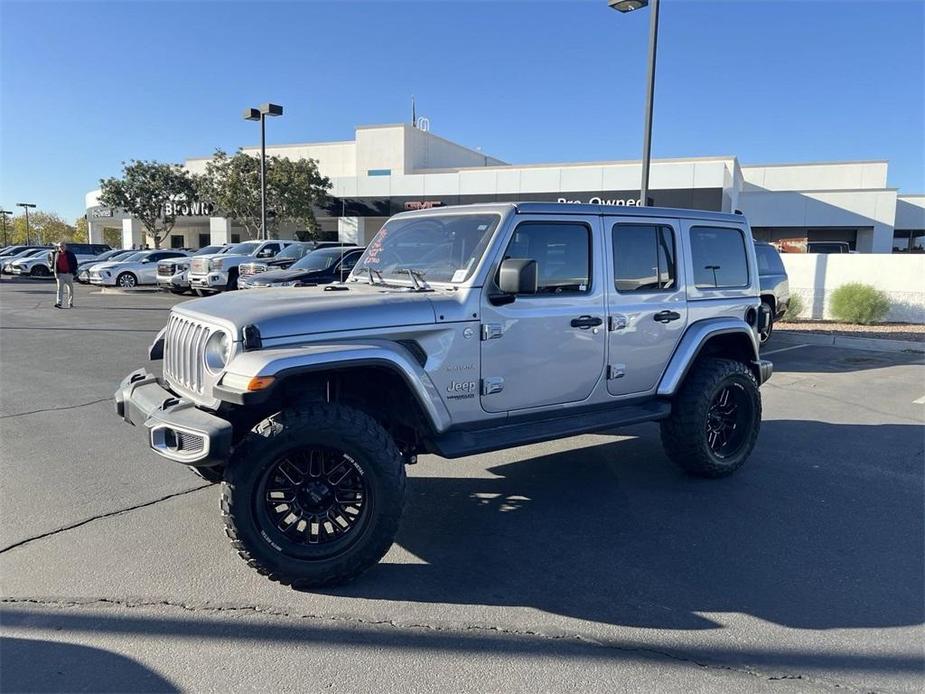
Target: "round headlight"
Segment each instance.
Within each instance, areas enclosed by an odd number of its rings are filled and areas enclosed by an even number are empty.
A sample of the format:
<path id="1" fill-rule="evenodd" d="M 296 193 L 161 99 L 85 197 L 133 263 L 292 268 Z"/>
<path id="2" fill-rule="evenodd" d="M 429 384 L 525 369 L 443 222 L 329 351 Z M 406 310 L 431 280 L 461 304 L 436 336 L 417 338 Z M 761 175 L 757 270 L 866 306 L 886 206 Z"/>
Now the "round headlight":
<path id="1" fill-rule="evenodd" d="M 208 338 L 205 348 L 204 358 L 207 368 L 214 373 L 219 373 L 227 364 L 231 350 L 232 342 L 228 334 L 222 331 L 216 331 Z"/>

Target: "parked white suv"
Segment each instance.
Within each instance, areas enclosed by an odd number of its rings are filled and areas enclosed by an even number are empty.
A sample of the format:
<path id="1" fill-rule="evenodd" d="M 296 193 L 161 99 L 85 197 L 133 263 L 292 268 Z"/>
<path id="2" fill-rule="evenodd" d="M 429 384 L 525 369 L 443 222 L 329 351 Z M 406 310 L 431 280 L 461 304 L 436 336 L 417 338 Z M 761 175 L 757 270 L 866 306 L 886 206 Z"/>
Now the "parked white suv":
<path id="1" fill-rule="evenodd" d="M 99 264 L 92 267 L 89 274 L 90 284 L 101 286 L 118 286 L 124 288 L 131 288 L 141 285 L 149 285 L 156 284 L 157 278 L 157 262 L 169 258 L 189 256 L 187 252 L 174 250 L 148 250 L 138 252 L 121 261 Z"/>
<path id="2" fill-rule="evenodd" d="M 284 248 L 294 243 L 293 241 L 270 240 L 266 241 L 250 241 L 237 244 L 223 253 L 218 255 L 196 257 L 190 262 L 189 278 L 190 286 L 200 296 L 221 291 L 237 289 L 239 267 L 242 263 L 274 257 Z"/>
<path id="3" fill-rule="evenodd" d="M 18 275 L 28 275 L 34 277 L 49 277 L 53 274 L 51 266 L 53 249 L 46 249 L 45 253 L 37 253 L 17 260 L 11 263 L 11 273 Z M 75 256 L 79 263 L 95 259 L 112 250 L 110 246 L 103 244 L 68 243 L 68 248 Z"/>

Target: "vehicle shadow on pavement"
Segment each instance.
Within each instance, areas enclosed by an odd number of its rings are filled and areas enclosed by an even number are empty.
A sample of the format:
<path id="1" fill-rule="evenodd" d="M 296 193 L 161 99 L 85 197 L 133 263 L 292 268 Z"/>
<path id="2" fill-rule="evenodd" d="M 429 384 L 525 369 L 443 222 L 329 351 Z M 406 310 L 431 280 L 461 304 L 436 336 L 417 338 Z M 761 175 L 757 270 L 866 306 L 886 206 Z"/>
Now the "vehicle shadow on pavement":
<path id="1" fill-rule="evenodd" d="M 2 637 L 0 641 L 0 659 L 2 663 L 0 686 L 4 692 L 53 692 L 76 691 L 109 692 L 178 692 L 177 688 L 159 675 L 137 662 L 124 656 L 94 647 L 42 640 Z"/>
<path id="2" fill-rule="evenodd" d="M 780 353 L 771 353 L 766 357 L 774 363 L 774 370 L 776 374 L 791 373 L 849 373 L 891 367 L 899 365 L 925 365 L 925 356 L 916 352 L 887 352 L 865 351 L 825 346 L 809 346 Z M 921 349 L 919 344 L 910 342 L 910 349 Z M 767 351 L 773 352 L 773 348 Z"/>
<path id="3" fill-rule="evenodd" d="M 922 427 L 907 425 L 862 426 L 785 420 L 765 422 L 753 459 L 734 476 L 719 481 L 686 478 L 663 457 L 654 424 L 632 428 L 636 438 L 491 467 L 498 479 L 411 477 L 405 518 L 397 541 L 425 564 L 380 564 L 352 584 L 330 592 L 337 595 L 416 602 L 522 606 L 596 622 L 663 629 L 710 629 L 722 624 L 698 613 L 742 613 L 786 626 L 805 629 L 880 628 L 923 623 L 923 547 Z"/>

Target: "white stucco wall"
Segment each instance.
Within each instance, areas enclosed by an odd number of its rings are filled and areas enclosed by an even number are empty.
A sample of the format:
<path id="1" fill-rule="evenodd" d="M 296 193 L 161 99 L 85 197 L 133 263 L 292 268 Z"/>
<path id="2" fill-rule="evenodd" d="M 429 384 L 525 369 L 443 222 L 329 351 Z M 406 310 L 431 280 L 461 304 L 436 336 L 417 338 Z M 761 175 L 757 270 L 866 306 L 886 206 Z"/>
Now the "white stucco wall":
<path id="1" fill-rule="evenodd" d="M 886 320 L 905 322 L 925 323 L 925 254 L 892 255 L 838 254 L 791 254 L 781 255 L 788 274 L 791 294 L 800 296 L 804 305 L 803 318 L 832 318 L 828 307 L 831 293 L 841 285 L 851 282 L 859 282 L 871 285 L 887 293 L 891 300 L 892 306 Z"/>
<path id="2" fill-rule="evenodd" d="M 815 190 L 874 189 L 887 187 L 887 177 L 888 161 L 877 161 L 763 165 L 742 165 L 742 172 L 745 184 L 744 190 Z"/>
<path id="3" fill-rule="evenodd" d="M 914 229 L 925 229 L 925 195 L 900 195 L 897 199 L 895 228 L 907 230 Z"/>

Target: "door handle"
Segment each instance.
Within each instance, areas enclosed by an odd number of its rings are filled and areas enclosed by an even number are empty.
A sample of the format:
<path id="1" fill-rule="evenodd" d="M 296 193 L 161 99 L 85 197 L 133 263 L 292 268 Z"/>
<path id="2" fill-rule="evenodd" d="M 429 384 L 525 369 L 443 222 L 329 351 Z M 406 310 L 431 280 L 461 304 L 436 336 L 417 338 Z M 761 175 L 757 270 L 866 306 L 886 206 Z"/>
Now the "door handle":
<path id="1" fill-rule="evenodd" d="M 673 311 L 668 310 L 664 310 L 656 313 L 653 315 L 653 319 L 658 322 L 663 323 L 668 323 L 672 321 L 680 319 L 681 317 L 680 313 Z"/>
<path id="2" fill-rule="evenodd" d="M 571 320 L 570 325 L 575 328 L 586 329 L 599 326 L 603 324 L 603 319 L 599 317 L 593 317 L 589 315 L 585 315 Z"/>

